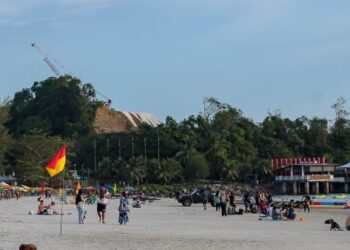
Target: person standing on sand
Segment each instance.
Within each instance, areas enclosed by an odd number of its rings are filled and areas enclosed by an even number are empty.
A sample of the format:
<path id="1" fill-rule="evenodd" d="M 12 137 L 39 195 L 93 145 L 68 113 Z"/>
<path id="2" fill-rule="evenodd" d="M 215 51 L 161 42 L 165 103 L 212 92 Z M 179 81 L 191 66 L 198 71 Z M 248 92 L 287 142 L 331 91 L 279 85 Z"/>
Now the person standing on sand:
<path id="1" fill-rule="evenodd" d="M 208 209 L 207 208 L 208 196 L 209 196 L 207 188 L 206 190 L 205 188 L 202 192 L 202 201 L 204 210 Z"/>
<path id="2" fill-rule="evenodd" d="M 310 211 L 310 207 L 309 205 L 310 201 L 310 197 L 311 196 L 305 195 L 303 201 L 304 212 L 306 212 L 307 209 L 309 214 Z"/>
<path id="3" fill-rule="evenodd" d="M 99 198 L 97 202 L 97 211 L 99 218 L 99 222 L 105 223 L 105 218 L 106 208 L 108 203 L 108 199 L 106 198 L 107 192 L 105 189 L 101 189 L 99 194 Z"/>
<path id="4" fill-rule="evenodd" d="M 220 211 L 220 195 L 219 190 L 218 190 L 215 195 L 214 197 L 214 201 L 216 209 L 216 211 Z"/>
<path id="5" fill-rule="evenodd" d="M 84 224 L 85 215 L 84 212 L 84 199 L 82 195 L 82 189 L 79 189 L 76 198 L 75 204 L 77 208 L 78 212 L 78 220 L 79 224 Z"/>
<path id="6" fill-rule="evenodd" d="M 250 211 L 248 209 L 250 206 L 250 192 L 246 192 L 243 198 L 245 208 L 245 212 L 246 212 Z"/>
<path id="7" fill-rule="evenodd" d="M 129 212 L 128 206 L 129 204 L 127 196 L 125 192 L 122 192 L 122 195 L 120 200 L 119 211 L 119 217 L 118 221 L 120 225 L 125 224 L 127 223 L 129 219 L 128 216 L 128 210 Z"/>
<path id="8" fill-rule="evenodd" d="M 222 194 L 221 198 L 220 202 L 221 200 L 221 212 L 222 216 L 227 216 L 227 210 L 226 212 L 227 206 L 227 200 L 226 193 L 225 190 Z"/>

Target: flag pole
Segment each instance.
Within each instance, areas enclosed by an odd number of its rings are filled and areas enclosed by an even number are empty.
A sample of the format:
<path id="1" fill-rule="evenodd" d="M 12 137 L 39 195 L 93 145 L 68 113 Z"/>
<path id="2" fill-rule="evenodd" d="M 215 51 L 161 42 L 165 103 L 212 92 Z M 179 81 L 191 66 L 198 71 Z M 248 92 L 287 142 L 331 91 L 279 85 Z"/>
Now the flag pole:
<path id="1" fill-rule="evenodd" d="M 63 224 L 63 205 L 64 201 L 63 199 L 65 196 L 65 186 L 64 182 L 65 174 L 65 168 L 64 168 L 62 176 L 62 188 L 61 203 L 61 207 L 60 228 L 60 236 L 62 236 Z"/>

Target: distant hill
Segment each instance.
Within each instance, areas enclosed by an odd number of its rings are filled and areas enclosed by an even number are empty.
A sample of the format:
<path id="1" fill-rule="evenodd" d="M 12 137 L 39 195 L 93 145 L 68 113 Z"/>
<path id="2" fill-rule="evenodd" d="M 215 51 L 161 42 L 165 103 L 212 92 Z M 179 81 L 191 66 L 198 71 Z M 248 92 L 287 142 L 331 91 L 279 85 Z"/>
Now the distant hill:
<path id="1" fill-rule="evenodd" d="M 143 123 L 145 123 L 151 126 L 155 127 L 161 123 L 156 117 L 149 113 L 141 112 L 133 112 L 117 111 L 111 110 L 105 107 L 101 107 L 97 109 L 94 124 L 94 128 L 95 132 L 99 134 L 116 133 L 124 132 L 130 130 L 137 130 L 139 126 Z"/>

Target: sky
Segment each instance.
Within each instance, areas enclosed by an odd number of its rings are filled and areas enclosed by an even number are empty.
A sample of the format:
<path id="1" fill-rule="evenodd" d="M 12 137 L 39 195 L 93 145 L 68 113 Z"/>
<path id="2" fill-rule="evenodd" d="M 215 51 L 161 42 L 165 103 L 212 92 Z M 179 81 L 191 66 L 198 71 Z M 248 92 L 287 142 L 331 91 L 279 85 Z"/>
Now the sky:
<path id="1" fill-rule="evenodd" d="M 303 115 L 310 117 L 335 118 L 331 106 L 340 97 L 350 100 L 350 0 L 304 0 L 73 0 L 0 0 L 0 98 L 13 97 L 15 92 L 54 75 L 40 56 L 30 45 L 35 42 L 54 59 L 61 73 L 71 73 L 85 82 L 92 83 L 98 91 L 112 99 L 112 107 L 117 110 L 140 112 L 150 112 L 163 121 L 168 114 L 179 121 L 193 114 L 197 114 L 203 110 L 203 97 L 213 97 L 242 110 L 244 115 L 260 123 L 271 112 L 280 111 L 283 117 L 294 119 Z"/>

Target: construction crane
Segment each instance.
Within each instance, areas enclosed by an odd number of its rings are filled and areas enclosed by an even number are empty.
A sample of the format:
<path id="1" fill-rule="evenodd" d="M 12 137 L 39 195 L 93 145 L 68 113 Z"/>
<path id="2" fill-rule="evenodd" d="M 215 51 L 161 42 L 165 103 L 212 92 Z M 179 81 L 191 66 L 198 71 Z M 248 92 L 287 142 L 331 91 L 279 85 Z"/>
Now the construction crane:
<path id="1" fill-rule="evenodd" d="M 43 60 L 52 71 L 58 77 L 62 76 L 62 75 L 56 66 L 55 63 L 58 64 L 58 62 L 54 59 L 46 52 L 39 47 L 34 41 L 31 45 L 42 58 Z M 102 93 L 95 89 L 95 93 L 97 94 L 106 100 L 105 105 L 109 108 L 111 107 L 112 101 L 112 100 Z M 68 70 L 64 67 L 62 66 L 63 69 L 69 72 L 69 74 L 73 76 L 73 74 Z"/>

